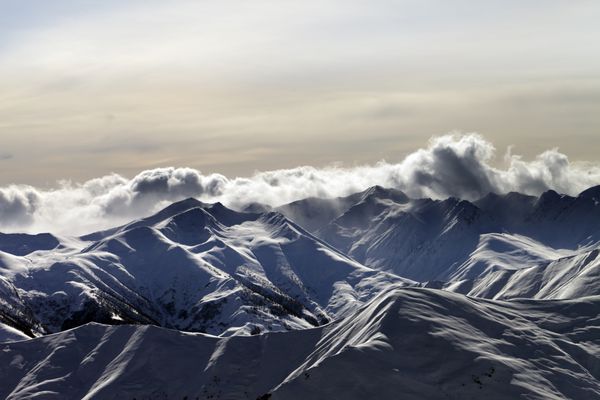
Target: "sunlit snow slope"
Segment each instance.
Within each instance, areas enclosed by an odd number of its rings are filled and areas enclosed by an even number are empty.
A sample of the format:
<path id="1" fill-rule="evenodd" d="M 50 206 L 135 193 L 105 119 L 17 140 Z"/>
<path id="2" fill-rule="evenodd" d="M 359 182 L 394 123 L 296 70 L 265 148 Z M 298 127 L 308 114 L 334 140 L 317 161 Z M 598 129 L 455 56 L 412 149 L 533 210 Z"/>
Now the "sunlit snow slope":
<path id="1" fill-rule="evenodd" d="M 458 199 L 411 199 L 398 190 L 377 187 L 338 199 L 309 198 L 273 209 L 254 203 L 242 212 L 192 199 L 177 202 L 154 215 L 123 226 L 77 238 L 51 235 L 0 234 L 0 398 L 15 399 L 426 399 L 600 399 L 600 187 L 590 188 L 574 198 L 549 191 L 537 198 L 516 193 L 488 195 L 474 203 Z"/>
<path id="2" fill-rule="evenodd" d="M 0 251 L 0 322 L 10 325 L 30 335 L 60 331 L 89 322 L 153 324 L 176 329 L 216 334 L 257 333 L 314 327 L 330 321 L 355 308 L 390 284 L 408 282 L 396 276 L 367 268 L 320 241 L 278 213 L 242 213 L 231 210 L 218 203 L 209 205 L 190 199 L 174 204 L 155 215 L 118 228 L 85 236 L 79 239 L 64 239 L 49 251 L 44 241 L 40 251 L 28 246 L 29 253 L 23 254 L 23 247 L 14 245 L 14 237 L 0 237 L 0 248 L 14 247 L 16 255 Z"/>
<path id="3" fill-rule="evenodd" d="M 40 398 L 57 399 L 135 399 L 152 398 L 177 399 L 397 399 L 600 399 L 600 371 L 599 296 L 573 301 L 530 301 L 498 302 L 473 298 L 438 290 L 392 288 L 342 320 L 322 327 L 292 332 L 222 338 L 197 334 L 188 334 L 151 326 L 111 326 L 92 324 L 36 339 L 0 345 L 0 397 L 10 399 Z"/>
<path id="4" fill-rule="evenodd" d="M 443 200 L 411 199 L 399 191 L 375 186 L 361 193 L 339 199 L 318 199 L 310 198 L 279 207 L 278 211 L 311 230 L 318 237 L 367 266 L 395 273 L 401 276 L 421 282 L 472 279 L 499 269 L 511 270 L 538 265 L 589 250 L 600 241 L 600 186 L 588 189 L 576 197 L 561 195 L 553 191 L 544 192 L 539 198 L 515 193 L 503 195 L 491 194 L 475 202 L 451 198 Z"/>

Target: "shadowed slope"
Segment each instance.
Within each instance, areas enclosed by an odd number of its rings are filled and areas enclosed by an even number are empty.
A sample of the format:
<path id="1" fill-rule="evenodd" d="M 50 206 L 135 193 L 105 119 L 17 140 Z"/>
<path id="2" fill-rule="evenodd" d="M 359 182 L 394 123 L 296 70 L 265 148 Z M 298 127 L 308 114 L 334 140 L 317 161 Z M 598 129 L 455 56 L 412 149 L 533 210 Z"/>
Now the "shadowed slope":
<path id="1" fill-rule="evenodd" d="M 43 394 L 48 398 L 80 399 L 152 398 L 211 398 L 256 399 L 269 393 L 272 399 L 397 399 L 500 399 L 515 398 L 542 399 L 600 399 L 598 315 L 599 297 L 567 301 L 544 301 L 494 302 L 436 290 L 399 288 L 386 291 L 344 319 L 322 327 L 301 331 L 221 338 L 199 334 L 186 334 L 154 327 L 89 325 L 41 338 L 2 345 L 0 355 L 1 397 L 16 400 Z"/>

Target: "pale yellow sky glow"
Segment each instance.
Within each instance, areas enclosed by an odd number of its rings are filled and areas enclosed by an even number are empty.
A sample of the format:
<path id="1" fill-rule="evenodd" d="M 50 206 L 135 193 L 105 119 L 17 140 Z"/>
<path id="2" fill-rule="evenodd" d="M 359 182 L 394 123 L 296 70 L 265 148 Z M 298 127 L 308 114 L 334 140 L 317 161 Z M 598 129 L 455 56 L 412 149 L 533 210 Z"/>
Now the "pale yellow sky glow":
<path id="1" fill-rule="evenodd" d="M 114 172 L 130 177 L 145 169 L 164 166 L 186 166 L 230 176 L 247 176 L 256 171 L 307 165 L 321 166 L 336 162 L 351 165 L 398 160 L 426 143 L 430 137 L 452 131 L 479 132 L 496 145 L 501 154 L 510 144 L 526 158 L 557 146 L 573 160 L 597 161 L 600 144 L 600 21 L 600 3 L 593 1 L 319 1 L 293 2 L 271 1 L 123 1 L 83 2 L 14 0 L 0 2 L 0 185 L 24 183 L 51 187 L 59 179 L 81 181 Z"/>

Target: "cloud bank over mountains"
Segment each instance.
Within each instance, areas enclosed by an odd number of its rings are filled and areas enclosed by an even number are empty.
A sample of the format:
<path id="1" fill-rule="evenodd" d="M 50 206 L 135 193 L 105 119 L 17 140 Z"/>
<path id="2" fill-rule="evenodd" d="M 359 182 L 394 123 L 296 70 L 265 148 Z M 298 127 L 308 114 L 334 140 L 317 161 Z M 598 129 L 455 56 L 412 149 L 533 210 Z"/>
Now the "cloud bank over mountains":
<path id="1" fill-rule="evenodd" d="M 67 234 L 80 234 L 126 222 L 132 218 L 143 216 L 172 202 L 189 197 L 195 197 L 208 202 L 220 201 L 237 209 L 254 202 L 275 206 L 310 196 L 327 197 L 343 196 L 376 185 L 400 189 L 412 197 L 446 198 L 451 196 L 473 200 L 490 192 L 503 193 L 514 191 L 535 195 L 549 189 L 574 196 L 588 187 L 600 184 L 600 165 L 596 163 L 570 163 L 568 157 L 556 149 L 547 150 L 529 162 L 507 150 L 501 168 L 491 165 L 497 154 L 494 146 L 480 135 L 473 134 L 450 134 L 432 138 L 426 147 L 413 152 L 398 163 L 381 162 L 371 165 L 348 167 L 331 166 L 322 168 L 306 166 L 257 173 L 250 177 L 229 178 L 220 174 L 203 175 L 200 171 L 189 168 L 159 168 L 143 171 L 131 179 L 112 174 L 81 183 L 59 182 L 57 188 L 47 190 L 25 185 L 11 185 L 0 189 L 0 231 L 56 232 Z"/>

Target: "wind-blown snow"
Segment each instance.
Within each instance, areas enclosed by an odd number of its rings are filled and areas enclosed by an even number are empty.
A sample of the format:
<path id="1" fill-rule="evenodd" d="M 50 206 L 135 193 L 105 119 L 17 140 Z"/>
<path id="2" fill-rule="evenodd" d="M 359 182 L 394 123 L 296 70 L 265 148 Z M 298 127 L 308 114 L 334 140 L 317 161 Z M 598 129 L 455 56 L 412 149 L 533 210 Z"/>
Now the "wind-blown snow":
<path id="1" fill-rule="evenodd" d="M 228 335 L 299 329 L 317 326 L 345 315 L 392 284 L 413 283 L 399 277 L 365 267 L 317 239 L 278 213 L 242 213 L 227 208 L 219 203 L 208 205 L 192 198 L 173 204 L 155 215 L 106 231 L 94 233 L 78 239 L 62 239 L 61 245 L 50 249 L 36 235 L 0 235 L 0 322 L 7 322 L 29 334 L 56 332 L 89 322 L 152 324 L 189 331 Z M 30 247 L 18 246 L 19 240 Z"/>
<path id="2" fill-rule="evenodd" d="M 552 261 L 600 243 L 600 186 L 590 188 L 575 197 L 548 191 L 537 197 L 512 192 L 505 195 L 489 194 L 474 202 L 453 198 L 434 200 L 426 198 L 412 199 L 400 191 L 376 186 L 362 192 L 336 199 L 324 199 L 308 198 L 275 208 L 301 225 L 309 228 L 316 236 L 369 267 L 387 271 L 420 282 L 436 280 L 446 281 L 466 278 L 470 279 L 493 269 L 516 269 Z"/>
<path id="3" fill-rule="evenodd" d="M 258 203 L 275 206 L 308 197 L 330 197 L 345 196 L 376 185 L 399 189 L 412 197 L 444 198 L 450 196 L 473 200 L 490 192 L 503 193 L 514 191 L 537 195 L 548 189 L 573 195 L 588 187 L 600 184 L 600 168 L 597 164 L 569 162 L 567 156 L 554 149 L 544 152 L 531 161 L 526 161 L 508 151 L 502 167 L 492 166 L 495 150 L 493 145 L 477 134 L 458 135 L 454 134 L 432 138 L 427 147 L 411 153 L 398 163 L 380 162 L 374 165 L 316 168 L 308 166 L 257 173 L 250 177 L 229 178 L 219 174 L 204 174 L 192 168 L 160 168 L 144 171 L 130 179 L 114 174 L 80 183 L 61 182 L 57 188 L 47 190 L 25 185 L 11 185 L 0 189 L 0 230 L 79 234 L 116 225 L 160 209 L 168 203 L 190 197 L 195 197 L 208 202 L 220 201 L 233 208 L 242 208 L 251 203 Z"/>
<path id="4" fill-rule="evenodd" d="M 600 251 L 598 247 L 588 251 L 582 250 L 573 255 L 544 262 L 535 262 L 535 260 L 528 260 L 522 263 L 515 262 L 510 268 L 490 268 L 476 278 L 468 279 L 456 279 L 445 285 L 444 289 L 474 296 L 503 300 L 519 298 L 548 299 L 574 299 L 589 296 L 594 296 L 600 294 L 600 260 L 598 256 Z"/>
<path id="5" fill-rule="evenodd" d="M 251 204 L 252 212 L 238 212 L 219 203 L 210 204 L 191 198 L 174 203 L 156 213 L 124 225 L 78 237 L 55 235 L 0 234 L 0 396 L 13 400 L 33 398 L 99 399 L 122 398 L 358 399 L 373 398 L 442 399 L 600 399 L 600 341 L 598 333 L 600 298 L 600 185 L 572 197 L 547 190 L 538 197 L 515 193 L 489 194 L 477 200 L 411 198 L 402 191 L 375 186 L 343 198 L 308 198 L 272 209 L 269 205 Z M 207 332 L 216 336 L 181 331 Z M 421 282 L 403 279 L 404 274 Z"/>
<path id="6" fill-rule="evenodd" d="M 53 335 L 21 342 L 0 344 L 0 397 L 15 400 L 31 398 L 98 399 L 137 398 L 193 399 L 198 398 L 223 399 L 396 399 L 400 394 L 402 399 L 516 399 L 555 400 L 600 399 L 600 374 L 598 370 L 600 342 L 597 332 L 600 298 L 594 297 L 574 301 L 518 302 L 494 302 L 436 290 L 391 288 L 346 318 L 323 327 L 300 331 L 243 337 L 218 338 L 200 334 L 188 334 L 150 326 L 110 326 L 91 324 Z"/>

